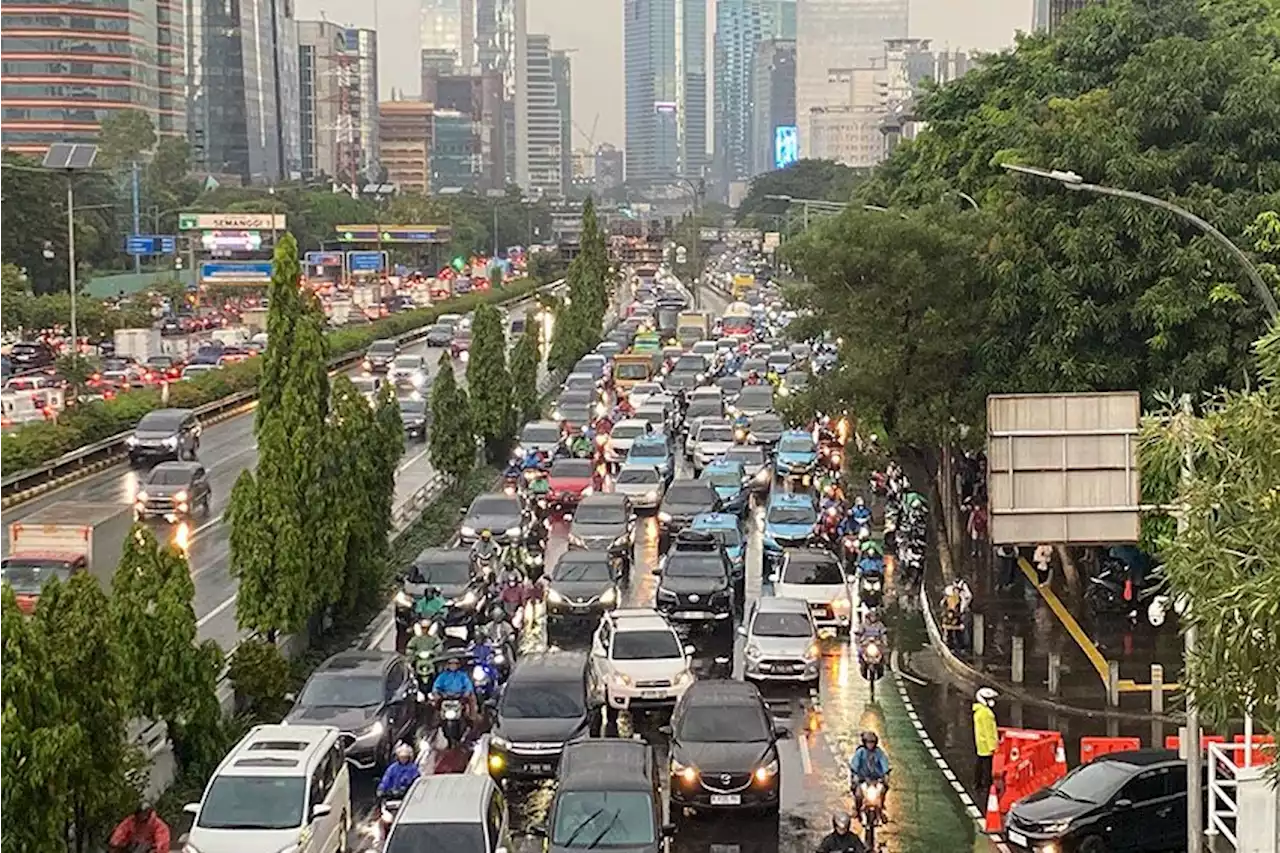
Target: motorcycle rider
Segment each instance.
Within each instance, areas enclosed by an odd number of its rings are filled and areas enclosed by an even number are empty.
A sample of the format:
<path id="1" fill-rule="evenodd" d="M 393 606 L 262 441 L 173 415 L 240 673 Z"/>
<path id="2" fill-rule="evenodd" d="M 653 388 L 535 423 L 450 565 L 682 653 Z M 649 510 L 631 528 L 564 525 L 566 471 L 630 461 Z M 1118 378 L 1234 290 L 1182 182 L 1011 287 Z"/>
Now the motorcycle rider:
<path id="1" fill-rule="evenodd" d="M 478 562 L 487 560 L 490 566 L 490 571 L 498 561 L 500 549 L 498 545 L 493 539 L 493 535 L 491 529 L 483 529 L 472 547 L 471 554 L 473 569 Z"/>
<path id="2" fill-rule="evenodd" d="M 414 625 L 413 635 L 409 640 L 406 647 L 406 653 L 412 661 L 420 680 L 426 681 L 434 676 L 434 660 L 441 650 L 442 642 L 438 636 L 418 623 Z"/>
<path id="3" fill-rule="evenodd" d="M 428 586 L 424 591 L 423 595 L 416 599 L 414 603 L 414 612 L 417 619 L 432 621 L 447 609 L 447 602 L 438 587 Z"/>
<path id="4" fill-rule="evenodd" d="M 515 543 L 504 550 L 501 556 L 498 582 L 503 584 L 503 579 L 513 573 L 519 578 L 523 579 L 526 567 L 530 562 L 530 554 L 526 546 L 521 543 Z"/>
<path id="5" fill-rule="evenodd" d="M 474 721 L 475 709 L 475 688 L 470 676 L 462 667 L 462 658 L 454 654 L 448 660 L 445 670 L 439 673 L 432 684 L 431 693 L 434 701 L 446 696 L 454 696 L 462 698 L 466 715 L 469 722 Z"/>
<path id="6" fill-rule="evenodd" d="M 888 788 L 888 776 L 891 769 L 887 755 L 878 747 L 878 734 L 869 730 L 862 733 L 860 745 L 850 760 L 849 765 L 852 787 L 855 799 L 855 813 L 861 813 L 862 809 L 861 782 L 880 782 L 885 790 L 881 800 L 881 812 L 884 813 L 884 804 Z"/>
<path id="7" fill-rule="evenodd" d="M 396 799 L 403 797 L 410 787 L 420 776 L 420 769 L 415 760 L 414 748 L 406 743 L 399 743 L 395 749 L 395 761 L 388 765 L 377 787 L 376 794 L 378 798 Z"/>
<path id="8" fill-rule="evenodd" d="M 860 496 L 856 496 L 841 522 L 837 532 L 841 537 L 851 534 L 856 534 L 864 526 L 870 527 L 872 517 L 871 510 L 865 506 L 864 499 Z"/>
<path id="9" fill-rule="evenodd" d="M 817 849 L 817 853 L 865 853 L 866 848 L 861 838 L 852 831 L 850 816 L 843 812 L 837 812 L 832 817 L 832 832 L 823 839 Z"/>
<path id="10" fill-rule="evenodd" d="M 857 652 L 860 669 L 865 679 L 867 672 L 864 654 L 867 644 L 874 642 L 879 642 L 883 656 L 884 650 L 884 641 L 887 636 L 887 628 L 883 623 L 877 610 L 870 608 L 862 623 L 855 633 L 855 638 L 857 642 Z"/>
<path id="11" fill-rule="evenodd" d="M 138 805 L 134 813 L 120 822 L 111 833 L 108 844 L 110 853 L 126 853 L 140 849 L 156 853 L 170 853 L 170 829 L 155 811 L 151 803 L 143 800 Z"/>
<path id="12" fill-rule="evenodd" d="M 590 457 L 594 447 L 592 439 L 588 435 L 590 428 L 584 425 L 581 430 L 572 440 L 569 448 L 571 456 L 580 459 L 585 459 Z"/>

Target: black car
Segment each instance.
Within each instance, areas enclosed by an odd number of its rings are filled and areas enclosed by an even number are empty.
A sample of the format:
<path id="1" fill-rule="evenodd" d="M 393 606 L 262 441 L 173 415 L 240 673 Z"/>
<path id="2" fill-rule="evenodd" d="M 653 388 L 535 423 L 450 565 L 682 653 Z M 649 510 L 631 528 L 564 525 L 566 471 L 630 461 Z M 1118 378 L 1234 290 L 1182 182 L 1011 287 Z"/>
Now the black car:
<path id="1" fill-rule="evenodd" d="M 56 362 L 56 354 L 50 345 L 42 341 L 18 342 L 13 345 L 9 354 L 12 369 L 18 372 L 43 368 L 51 366 Z"/>
<path id="2" fill-rule="evenodd" d="M 709 482 L 699 480 L 673 482 L 666 492 L 658 511 L 659 527 L 659 551 L 665 553 L 669 547 L 672 538 L 691 523 L 694 516 L 704 513 L 719 511 L 721 502 L 714 488 Z"/>
<path id="3" fill-rule="evenodd" d="M 426 332 L 425 337 L 425 343 L 430 347 L 444 347 L 448 346 L 452 343 L 454 335 L 454 328 L 446 324 L 437 324 L 429 327 Z"/>
<path id="4" fill-rule="evenodd" d="M 534 827 L 534 833 L 548 838 L 548 853 L 569 853 L 590 846 L 620 853 L 660 853 L 675 827 L 663 825 L 661 793 L 658 766 L 651 746 L 641 741 L 616 739 L 591 739 L 568 745 L 563 752 L 557 778 L 556 792 L 550 808 L 548 827 Z"/>
<path id="5" fill-rule="evenodd" d="M 575 431 L 585 425 L 592 423 L 596 418 L 595 404 L 574 402 L 570 403 L 558 404 L 553 415 L 570 430 Z"/>
<path id="6" fill-rule="evenodd" d="M 535 779 L 555 777 L 564 745 L 589 737 L 598 726 L 600 702 L 586 654 L 576 652 L 551 651 L 523 655 L 516 664 L 504 688 L 496 710 L 489 746 L 488 767 L 493 778 Z"/>
<path id="7" fill-rule="evenodd" d="M 204 466 L 198 462 L 171 461 L 162 463 L 151 469 L 135 498 L 135 518 L 142 519 L 161 516 L 172 523 L 195 515 L 208 516 L 211 508 L 211 486 Z"/>
<path id="8" fill-rule="evenodd" d="M 663 384 L 667 391 L 674 393 L 685 392 L 689 392 L 699 386 L 701 374 L 687 373 L 673 373 L 666 376 L 663 380 Z"/>
<path id="9" fill-rule="evenodd" d="M 412 738 L 417 722 L 417 681 L 402 655 L 392 652 L 370 651 L 348 651 L 334 655 L 316 669 L 303 687 L 283 722 L 290 724 L 334 726 L 340 729 L 348 761 L 361 770 L 386 766 L 390 761 L 395 744 L 405 738 Z"/>
<path id="10" fill-rule="evenodd" d="M 619 601 L 618 576 L 607 553 L 571 549 L 563 553 L 547 578 L 545 595 L 547 628 L 549 634 L 561 628 L 572 626 L 595 628 L 603 613 L 616 607 Z"/>
<path id="11" fill-rule="evenodd" d="M 126 440 L 130 464 L 135 464 L 169 460 L 194 460 L 199 446 L 201 427 L 197 418 L 192 410 L 171 408 L 154 410 L 144 415 L 135 428 L 134 434 Z"/>
<path id="12" fill-rule="evenodd" d="M 791 736 L 788 730 L 775 727 L 756 686 L 734 680 L 699 680 L 689 687 L 677 704 L 671 721 L 669 814 L 678 823 L 687 807 L 705 811 L 756 809 L 776 818 L 779 810 L 780 772 L 777 741 Z"/>
<path id="13" fill-rule="evenodd" d="M 425 442 L 427 437 L 427 428 L 428 408 L 425 400 L 410 397 L 399 399 L 398 403 L 402 422 L 406 436 L 420 442 Z"/>
<path id="14" fill-rule="evenodd" d="M 739 530 L 718 530 L 714 532 L 702 530 L 686 529 L 677 535 L 673 541 L 670 555 L 688 553 L 724 555 L 729 565 L 735 596 L 735 604 L 740 612 L 745 603 L 745 559 L 740 563 L 735 563 L 729 556 L 723 540 L 728 536 L 732 536 L 737 543 L 743 541 Z"/>
<path id="15" fill-rule="evenodd" d="M 395 340 L 389 339 L 373 341 L 364 355 L 363 366 L 364 370 L 375 373 L 387 373 L 398 351 L 399 345 Z"/>
<path id="16" fill-rule="evenodd" d="M 1137 750 L 1107 754 L 1077 768 L 1049 786 L 1016 802 L 1006 816 L 1005 835 L 1013 850 L 1060 850 L 1069 853 L 1135 853 L 1139 851 L 1184 850 L 1186 841 L 1187 777 L 1186 763 L 1173 750 Z"/>
<path id="17" fill-rule="evenodd" d="M 468 545 L 474 542 L 485 529 L 490 530 L 494 539 L 503 545 L 523 541 L 528 519 L 524 506 L 518 497 L 501 493 L 479 495 L 463 514 L 460 530 L 460 542 Z"/>
<path id="18" fill-rule="evenodd" d="M 780 416 L 772 412 L 755 415 L 750 421 L 750 440 L 754 443 L 765 447 L 771 448 L 778 443 L 786 429 L 785 425 Z"/>
<path id="19" fill-rule="evenodd" d="M 719 627 L 731 631 L 733 614 L 737 608 L 732 566 L 723 548 L 718 546 L 715 550 L 672 550 L 653 573 L 660 576 L 656 592 L 656 608 L 674 623 Z"/>
<path id="20" fill-rule="evenodd" d="M 414 602 L 429 586 L 437 588 L 450 607 L 457 607 L 480 613 L 488 602 L 490 587 L 487 579 L 477 576 L 473 570 L 470 551 L 465 548 L 426 548 L 415 558 L 404 578 L 402 588 L 395 598 L 397 626 L 403 631 L 409 630 L 414 620 Z"/>
<path id="21" fill-rule="evenodd" d="M 624 578 L 634 563 L 634 513 L 629 500 L 624 494 L 602 493 L 583 497 L 575 511 L 568 538 L 571 547 L 605 552 L 612 558 L 620 563 L 620 571 Z"/>
<path id="22" fill-rule="evenodd" d="M 770 490 L 773 479 L 773 469 L 772 464 L 764 448 L 759 445 L 735 445 L 724 454 L 723 460 L 741 462 L 744 466 L 745 473 L 749 478 L 748 490 L 757 493 L 766 493 Z"/>

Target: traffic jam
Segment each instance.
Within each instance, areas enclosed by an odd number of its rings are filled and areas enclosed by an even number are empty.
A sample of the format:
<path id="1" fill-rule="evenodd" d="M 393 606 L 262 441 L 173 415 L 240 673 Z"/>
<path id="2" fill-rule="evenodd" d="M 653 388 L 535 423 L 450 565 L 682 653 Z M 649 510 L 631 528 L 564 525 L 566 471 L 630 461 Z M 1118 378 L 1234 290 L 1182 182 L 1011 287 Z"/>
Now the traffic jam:
<path id="1" fill-rule="evenodd" d="M 851 671 L 873 683 L 886 675 L 888 638 L 876 612 L 885 591 L 885 542 L 863 497 L 847 498 L 842 470 L 846 445 L 856 439 L 845 416 L 794 424 L 778 411 L 781 402 L 836 362 L 834 340 L 788 341 L 784 330 L 794 316 L 767 284 L 716 312 L 692 308 L 689 293 L 666 271 L 642 270 L 625 284 L 629 299 L 599 345 L 576 364 L 539 419 L 523 424 L 500 483 L 464 508 L 453 544 L 426 549 L 404 568 L 386 641 L 373 650 L 340 652 L 319 668 L 298 695 L 288 725 L 336 725 L 342 732 L 356 849 L 473 851 L 620 848 L 636 850 L 780 849 L 780 816 L 807 826 L 800 849 L 812 849 L 830 828 L 832 811 L 856 811 L 870 841 L 881 818 L 885 778 L 850 779 L 843 759 L 811 750 L 820 692 Z M 871 483 L 893 509 L 885 526 L 898 550 L 920 548 L 922 517 L 901 499 L 909 484 L 892 468 Z M 371 374 L 394 371 L 397 355 L 370 350 Z"/>

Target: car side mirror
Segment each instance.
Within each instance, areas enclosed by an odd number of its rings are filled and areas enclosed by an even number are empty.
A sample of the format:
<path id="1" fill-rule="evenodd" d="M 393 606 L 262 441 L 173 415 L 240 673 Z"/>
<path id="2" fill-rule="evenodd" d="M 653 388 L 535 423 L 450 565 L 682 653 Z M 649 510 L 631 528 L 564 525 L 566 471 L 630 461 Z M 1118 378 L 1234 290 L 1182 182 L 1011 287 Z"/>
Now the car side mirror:
<path id="1" fill-rule="evenodd" d="M 183 807 L 183 812 L 193 815 L 198 815 L 200 806 L 200 803 L 196 802 L 186 803 Z"/>
<path id="2" fill-rule="evenodd" d="M 741 636 L 745 637 L 748 636 L 748 628 L 744 625 L 739 625 L 737 629 L 737 633 Z"/>
<path id="3" fill-rule="evenodd" d="M 533 824 L 528 829 L 528 833 L 533 836 L 540 837 L 547 837 L 547 826 L 544 824 Z"/>
<path id="4" fill-rule="evenodd" d="M 695 645 L 690 644 L 686 644 L 683 648 L 684 653 L 689 656 L 695 655 L 697 650 Z"/>
<path id="5" fill-rule="evenodd" d="M 332 806 L 325 803 L 321 803 L 313 806 L 311 810 L 311 816 L 313 820 L 325 817 L 331 814 L 332 810 Z"/>
<path id="6" fill-rule="evenodd" d="M 661 568 L 655 567 L 651 570 L 651 574 L 655 576 L 661 576 Z"/>
<path id="7" fill-rule="evenodd" d="M 791 729 L 787 727 L 779 727 L 775 729 L 775 737 L 779 740 L 789 740 L 793 738 L 793 733 Z"/>
<path id="8" fill-rule="evenodd" d="M 297 698 L 296 694 L 292 692 L 287 692 L 289 693 L 284 694 L 284 700 L 291 702 L 295 702 Z"/>
<path id="9" fill-rule="evenodd" d="M 1120 798 L 1115 801 L 1113 805 L 1115 809 L 1130 809 L 1133 805 L 1133 801 L 1129 798 Z"/>

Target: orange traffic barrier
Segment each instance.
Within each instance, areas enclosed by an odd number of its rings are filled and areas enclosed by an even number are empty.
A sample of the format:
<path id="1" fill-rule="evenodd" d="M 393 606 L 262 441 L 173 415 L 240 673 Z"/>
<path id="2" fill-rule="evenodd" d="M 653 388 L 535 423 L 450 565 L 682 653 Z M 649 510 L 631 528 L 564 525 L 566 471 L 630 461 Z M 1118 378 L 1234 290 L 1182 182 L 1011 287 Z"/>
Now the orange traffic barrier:
<path id="1" fill-rule="evenodd" d="M 1251 756 L 1251 763 L 1255 765 L 1268 764 L 1276 759 L 1275 737 L 1270 735 L 1253 735 L 1250 740 L 1252 745 Z M 1246 743 L 1245 735 L 1236 735 L 1233 739 L 1233 743 L 1242 745 Z M 1243 750 L 1238 750 L 1238 759 L 1243 762 Z"/>
<path id="2" fill-rule="evenodd" d="M 1080 763 L 1085 764 L 1103 755 L 1115 752 L 1141 749 L 1140 737 L 1082 737 L 1080 741 Z"/>
<path id="3" fill-rule="evenodd" d="M 1201 738 L 1201 743 L 1200 748 L 1202 753 L 1207 751 L 1208 744 L 1213 743 L 1226 743 L 1225 736 L 1205 734 Z M 1177 735 L 1166 736 L 1164 744 L 1165 749 L 1176 750 L 1180 750 L 1180 737 Z"/>
<path id="4" fill-rule="evenodd" d="M 993 776 L 997 781 L 994 790 L 997 795 L 996 805 L 999 815 L 1004 815 L 1015 802 L 1043 788 L 1066 774 L 1065 754 L 1061 734 L 1056 732 L 1004 729 L 993 762 Z M 1001 768 L 999 775 L 995 776 L 995 767 Z"/>

